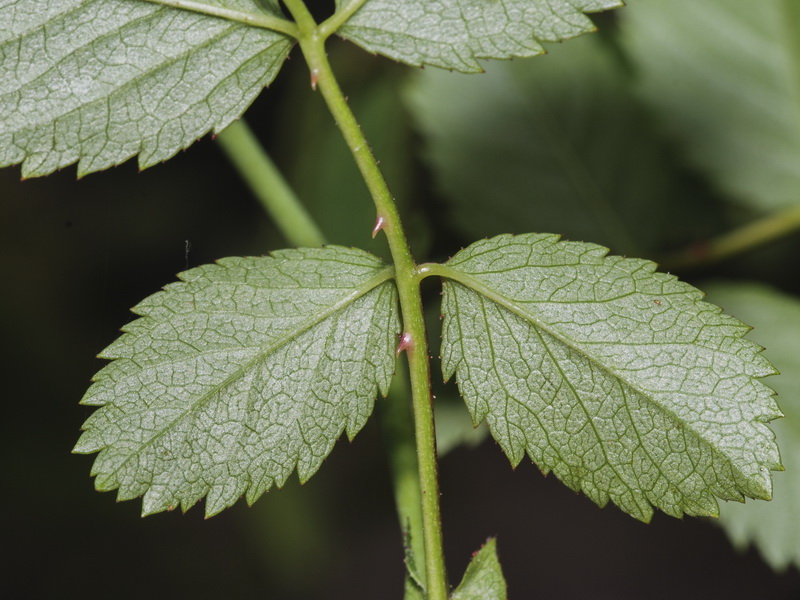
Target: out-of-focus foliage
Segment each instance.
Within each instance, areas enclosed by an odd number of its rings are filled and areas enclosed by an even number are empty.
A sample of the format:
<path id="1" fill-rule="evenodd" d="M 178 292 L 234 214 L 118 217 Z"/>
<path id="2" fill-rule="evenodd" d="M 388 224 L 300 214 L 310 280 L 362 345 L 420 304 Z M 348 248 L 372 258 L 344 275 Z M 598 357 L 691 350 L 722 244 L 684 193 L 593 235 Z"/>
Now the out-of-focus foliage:
<path id="1" fill-rule="evenodd" d="M 549 54 L 538 59 L 507 62 L 486 62 L 487 74 L 478 77 L 430 69 L 416 76 L 409 92 L 409 103 L 425 141 L 424 152 L 432 167 L 436 182 L 447 198 L 453 224 L 470 237 L 533 231 L 562 233 L 573 239 L 603 243 L 619 253 L 641 254 L 662 248 L 676 237 L 674 230 L 679 224 L 691 223 L 692 203 L 687 202 L 687 187 L 645 109 L 635 96 L 623 65 L 599 36 L 588 36 L 551 48 Z"/>
<path id="2" fill-rule="evenodd" d="M 800 203 L 800 17 L 800 3 L 781 0 L 762 0 L 757 3 L 746 0 L 636 0 L 631 8 L 622 13 L 622 45 L 638 79 L 642 96 L 651 106 L 666 135 L 673 138 L 692 162 L 709 175 L 715 185 L 733 199 L 764 212 Z"/>
<path id="3" fill-rule="evenodd" d="M 745 282 L 733 283 L 717 283 L 704 284 L 710 300 L 721 305 L 725 310 L 744 320 L 755 328 L 750 337 L 765 347 L 765 354 L 780 371 L 781 375 L 767 381 L 778 392 L 778 402 L 786 417 L 773 423 L 786 472 L 774 474 L 774 496 L 772 502 L 724 503 L 720 511 L 720 523 L 738 547 L 744 548 L 753 543 L 758 547 L 765 560 L 776 569 L 784 569 L 791 564 L 800 565 L 800 477 L 797 472 L 800 467 L 800 351 L 800 299 L 786 294 L 765 285 Z"/>

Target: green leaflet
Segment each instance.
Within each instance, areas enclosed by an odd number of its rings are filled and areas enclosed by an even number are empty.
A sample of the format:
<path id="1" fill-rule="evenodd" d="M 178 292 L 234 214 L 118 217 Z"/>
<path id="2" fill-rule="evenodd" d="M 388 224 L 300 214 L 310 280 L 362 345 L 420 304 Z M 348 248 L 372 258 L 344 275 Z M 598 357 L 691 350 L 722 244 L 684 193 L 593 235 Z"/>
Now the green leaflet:
<path id="1" fill-rule="evenodd" d="M 621 0 L 404 0 L 367 0 L 337 33 L 368 50 L 411 65 L 429 65 L 466 72 L 481 72 L 477 58 L 506 58 L 539 55 L 545 52 L 540 42 L 562 41 L 594 30 L 594 26 L 585 14 L 622 6 Z M 353 4 L 352 0 L 336 0 L 337 11 Z"/>
<path id="2" fill-rule="evenodd" d="M 207 494 L 206 515 L 213 515 L 236 502 L 243 493 L 250 504 L 273 485 L 281 486 L 296 467 L 302 482 L 315 473 L 344 429 L 351 440 L 369 418 L 377 389 L 386 395 L 394 367 L 394 351 L 399 325 L 393 270 L 365 251 L 335 247 L 284 251 L 260 258 L 229 258 L 184 272 L 180 281 L 142 301 L 133 311 L 143 317 L 124 327 L 125 334 L 100 355 L 113 361 L 97 374 L 82 403 L 102 407 L 90 416 L 74 452 L 99 453 L 93 468 L 98 490 L 119 489 L 120 500 L 143 495 L 144 515 L 180 506 L 186 510 Z"/>
<path id="3" fill-rule="evenodd" d="M 775 476 L 774 497 L 771 503 L 724 504 L 721 508 L 719 521 L 737 547 L 743 548 L 752 543 L 759 549 L 766 562 L 779 571 L 791 565 L 800 566 L 800 439 L 800 355 L 797 344 L 800 337 L 800 300 L 764 285 L 752 283 L 711 283 L 704 287 L 713 301 L 756 326 L 752 337 L 766 347 L 765 354 L 782 373 L 773 384 L 779 396 L 786 418 L 775 422 L 774 427 L 781 451 L 781 459 L 787 470 Z"/>
<path id="4" fill-rule="evenodd" d="M 762 0 L 756 3 L 748 0 L 673 0 L 636 0 L 622 13 L 622 42 L 639 78 L 643 95 L 653 106 L 665 129 L 685 150 L 692 162 L 712 176 L 716 185 L 739 202 L 764 211 L 782 208 L 800 203 L 800 84 L 800 3 L 782 0 Z"/>
<path id="5" fill-rule="evenodd" d="M 496 551 L 496 539 L 492 538 L 476 553 L 468 566 L 462 581 L 453 593 L 450 600 L 506 600 L 508 595 L 505 581 Z"/>
<path id="6" fill-rule="evenodd" d="M 703 300 L 699 291 L 669 275 L 655 272 L 655 263 L 606 255 L 607 249 L 591 244 L 559 241 L 553 234 L 532 234 L 517 236 L 504 235 L 472 244 L 443 265 L 429 265 L 428 273 L 444 276 L 442 363 L 445 379 L 455 374 L 475 424 L 486 418 L 492 434 L 515 465 L 527 453 L 544 473 L 553 472 L 572 489 L 581 490 L 602 507 L 609 499 L 633 516 L 647 522 L 655 507 L 673 515 L 717 515 L 716 497 L 739 500 L 745 495 L 764 499 L 771 497 L 770 469 L 780 469 L 779 454 L 767 422 L 781 415 L 769 389 L 756 379 L 775 372 L 756 345 L 742 337 L 749 328 Z"/>
<path id="7" fill-rule="evenodd" d="M 241 115 L 257 95 L 275 77 L 292 45 L 292 39 L 282 34 L 234 21 L 139 0 L 8 0 L 0 4 L 0 167 L 21 163 L 24 177 L 40 176 L 77 162 L 80 175 L 116 165 L 138 154 L 141 169 L 165 160 L 210 131 L 220 131 Z M 234 9 L 256 16 L 280 16 L 276 0 L 206 0 L 195 4 Z"/>

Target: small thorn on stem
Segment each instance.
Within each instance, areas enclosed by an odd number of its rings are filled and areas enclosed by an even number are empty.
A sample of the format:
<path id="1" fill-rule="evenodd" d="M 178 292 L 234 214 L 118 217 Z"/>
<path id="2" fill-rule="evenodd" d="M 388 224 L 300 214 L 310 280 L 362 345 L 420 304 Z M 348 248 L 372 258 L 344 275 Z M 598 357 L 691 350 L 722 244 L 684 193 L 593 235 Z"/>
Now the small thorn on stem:
<path id="1" fill-rule="evenodd" d="M 400 335 L 400 341 L 396 349 L 396 354 L 398 357 L 401 352 L 409 350 L 412 346 L 412 338 L 410 333 L 405 332 Z"/>
<path id="2" fill-rule="evenodd" d="M 310 78 L 312 91 L 316 91 L 319 77 L 319 69 L 311 69 Z"/>
<path id="3" fill-rule="evenodd" d="M 383 229 L 385 222 L 384 217 L 379 215 L 376 220 L 374 227 L 372 231 L 372 238 L 374 239 L 377 235 L 379 231 Z"/>

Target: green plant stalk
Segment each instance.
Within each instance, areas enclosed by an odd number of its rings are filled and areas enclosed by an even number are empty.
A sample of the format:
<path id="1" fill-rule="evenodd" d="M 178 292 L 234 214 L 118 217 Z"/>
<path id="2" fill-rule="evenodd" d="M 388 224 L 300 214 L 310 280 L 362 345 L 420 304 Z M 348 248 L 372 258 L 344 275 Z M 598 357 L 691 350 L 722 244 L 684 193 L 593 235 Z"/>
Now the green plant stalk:
<path id="1" fill-rule="evenodd" d="M 312 88 L 318 87 L 345 139 L 375 203 L 378 220 L 387 238 L 396 271 L 396 279 L 404 328 L 403 336 L 409 343 L 405 349 L 409 365 L 423 518 L 427 599 L 432 600 L 447 600 L 449 589 L 444 560 L 439 496 L 438 473 L 428 351 L 418 273 L 401 222 L 397 208 L 375 158 L 334 76 L 326 55 L 324 44 L 326 37 L 334 32 L 329 30 L 323 35 L 302 0 L 285 0 L 286 4 L 300 30 L 299 43 L 310 69 Z"/>
<path id="2" fill-rule="evenodd" d="M 418 474 L 418 464 L 414 439 L 414 427 L 409 405 L 404 401 L 409 397 L 408 374 L 404 364 L 398 359 L 394 376 L 387 401 L 377 403 L 377 411 L 383 437 L 386 445 L 391 467 L 396 508 L 401 527 L 405 535 L 411 538 L 403 540 L 411 549 L 416 564 L 425 557 L 424 547 L 420 484 Z M 425 583 L 425 572 L 415 573 Z"/>
<path id="3" fill-rule="evenodd" d="M 217 141 L 256 197 L 291 245 L 303 247 L 317 247 L 325 244 L 325 237 L 258 141 L 244 120 L 235 121 L 217 136 Z"/>
<path id="4" fill-rule="evenodd" d="M 674 254 L 666 256 L 660 262 L 662 270 L 681 270 L 694 268 L 725 259 L 794 232 L 800 229 L 800 204 L 784 210 L 779 211 L 721 235 L 704 243 L 694 244 L 688 248 Z"/>
<path id="5" fill-rule="evenodd" d="M 320 34 L 323 38 L 327 38 L 337 30 L 354 14 L 364 5 L 367 0 L 352 0 L 346 5 L 337 11 L 330 17 L 319 25 L 318 30 Z"/>
<path id="6" fill-rule="evenodd" d="M 298 246 L 318 246 L 326 243 L 325 237 L 243 119 L 231 125 L 216 138 L 221 147 L 286 239 L 292 244 Z M 419 484 L 413 425 L 407 406 L 403 401 L 409 394 L 406 367 L 398 361 L 396 374 L 393 380 L 388 402 L 378 402 L 376 407 L 379 421 L 385 434 L 387 451 L 392 473 L 396 506 L 401 527 L 411 536 L 410 544 L 415 557 L 424 557 L 422 517 L 420 502 L 421 495 Z"/>

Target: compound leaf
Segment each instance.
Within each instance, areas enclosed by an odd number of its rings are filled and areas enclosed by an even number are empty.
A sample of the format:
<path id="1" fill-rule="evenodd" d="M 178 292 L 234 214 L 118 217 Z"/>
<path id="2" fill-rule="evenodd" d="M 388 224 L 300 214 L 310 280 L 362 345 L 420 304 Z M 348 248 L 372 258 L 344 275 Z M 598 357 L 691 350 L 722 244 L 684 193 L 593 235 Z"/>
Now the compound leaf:
<path id="1" fill-rule="evenodd" d="M 77 162 L 79 175 L 101 170 L 138 155 L 141 169 L 165 160 L 210 131 L 220 131 L 242 114 L 260 91 L 273 80 L 292 46 L 292 39 L 283 34 L 233 20 L 139 0 L 0 0 L 0 167 L 21 163 L 24 177 L 40 176 Z M 193 4 L 212 9 L 228 9 L 253 19 L 280 16 L 277 0 L 204 0 Z"/>
<path id="2" fill-rule="evenodd" d="M 685 149 L 692 162 L 713 177 L 716 185 L 741 203 L 764 211 L 784 208 L 800 202 L 800 95 L 800 3 L 780 0 L 763 0 L 757 3 L 746 0 L 676 0 L 668 3 L 658 0 L 638 0 L 622 13 L 623 44 L 640 80 L 642 94 L 654 107 L 665 128 Z"/>
<path id="3" fill-rule="evenodd" d="M 540 42 L 562 41 L 594 30 L 593 22 L 584 14 L 622 6 L 622 0 L 408 0 L 401 2 L 390 0 L 367 0 L 338 31 L 340 35 L 368 50 L 411 65 L 429 65 L 466 72 L 481 72 L 478 58 L 494 58 L 498 59 L 538 55 L 545 52 Z M 345 10 L 353 4 L 353 0 L 336 0 L 337 10 Z"/>
<path id="4" fill-rule="evenodd" d="M 461 582 L 452 595 L 451 600 L 507 600 L 507 587 L 497 555 L 496 548 L 496 539 L 492 538 L 488 540 L 480 550 L 474 554 L 473 558 L 469 565 Z"/>
<path id="5" fill-rule="evenodd" d="M 704 286 L 711 298 L 733 314 L 745 319 L 756 327 L 752 337 L 766 348 L 764 353 L 782 373 L 772 384 L 779 395 L 786 418 L 775 422 L 774 427 L 781 450 L 781 460 L 788 470 L 775 476 L 774 497 L 771 503 L 722 504 L 719 522 L 737 547 L 744 548 L 752 543 L 758 548 L 767 563 L 779 571 L 793 564 L 800 568 L 800 446 L 800 355 L 797 348 L 797 341 L 800 337 L 800 299 L 764 285 L 753 283 L 725 283 L 717 282 Z"/>
<path id="6" fill-rule="evenodd" d="M 250 504 L 273 485 L 282 486 L 295 467 L 302 482 L 314 474 L 344 430 L 351 440 L 370 416 L 377 389 L 386 395 L 394 367 L 394 348 L 399 326 L 393 270 L 367 252 L 339 247 L 278 251 L 270 257 L 221 259 L 217 264 L 198 267 L 181 274 L 181 282 L 170 284 L 132 309 L 142 317 L 122 328 L 125 333 L 100 355 L 113 361 L 98 373 L 81 403 L 101 407 L 89 417 L 74 452 L 99 453 L 93 466 L 97 490 L 119 489 L 120 500 L 143 495 L 144 515 L 180 506 L 186 510 L 207 494 L 206 515 L 212 515 L 233 504 L 244 493 Z"/>
<path id="7" fill-rule="evenodd" d="M 757 379 L 775 372 L 770 363 L 759 354 L 761 347 L 743 338 L 749 327 L 702 300 L 701 292 L 669 275 L 655 272 L 655 263 L 606 255 L 608 249 L 592 244 L 561 241 L 551 234 L 503 235 L 471 245 L 443 265 L 430 265 L 431 273 L 444 276 L 442 364 L 445 379 L 455 374 L 475 424 L 487 419 L 490 431 L 515 466 L 527 453 L 545 474 L 551 471 L 572 489 L 581 490 L 602 507 L 610 500 L 637 519 L 650 520 L 654 506 L 672 515 L 717 515 L 717 499 L 770 498 L 771 490 L 770 470 L 781 468 L 773 433 L 765 423 L 781 415 L 769 389 Z"/>

